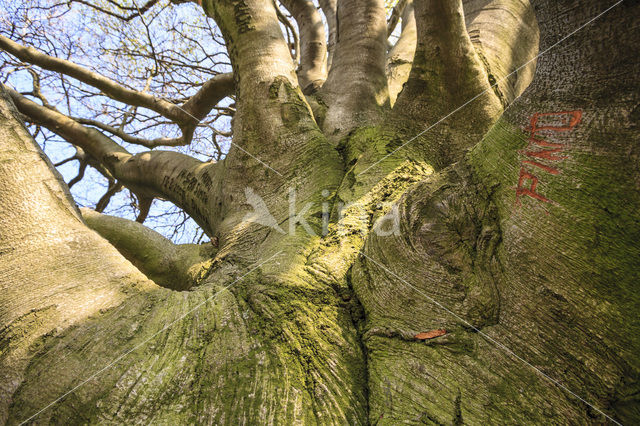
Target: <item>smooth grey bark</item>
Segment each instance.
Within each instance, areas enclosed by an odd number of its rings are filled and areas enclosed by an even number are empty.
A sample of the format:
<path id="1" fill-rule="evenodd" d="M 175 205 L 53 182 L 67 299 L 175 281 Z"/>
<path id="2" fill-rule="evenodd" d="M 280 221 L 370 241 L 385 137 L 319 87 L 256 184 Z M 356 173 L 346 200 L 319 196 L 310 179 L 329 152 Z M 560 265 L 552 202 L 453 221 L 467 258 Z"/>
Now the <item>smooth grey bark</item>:
<path id="1" fill-rule="evenodd" d="M 0 274 L 2 278 L 0 285 L 0 322 L 4 325 L 0 333 L 2 344 L 0 352 L 0 421 L 6 422 L 13 396 L 24 377 L 30 358 L 30 349 L 41 336 L 54 330 L 69 328 L 104 310 L 117 306 L 133 293 L 149 291 L 156 286 L 126 260 L 106 241 L 85 226 L 64 182 L 19 120 L 19 116 L 6 92 L 0 87 L 0 192 Z"/>
<path id="2" fill-rule="evenodd" d="M 301 43 L 301 50 L 300 55 L 302 59 L 297 72 L 299 86 L 305 94 L 314 92 L 326 81 L 327 71 L 327 39 L 322 19 L 319 12 L 311 0 L 283 0 L 283 5 L 290 11 L 297 23 L 300 33 Z"/>
<path id="3" fill-rule="evenodd" d="M 337 30 L 336 43 L 328 77 L 320 92 L 320 97 L 329 106 L 323 124 L 323 131 L 336 141 L 357 126 L 372 124 L 380 121 L 382 111 L 381 107 L 388 101 L 385 72 L 386 26 L 384 5 L 382 0 L 344 1 L 339 0 L 337 8 Z"/>

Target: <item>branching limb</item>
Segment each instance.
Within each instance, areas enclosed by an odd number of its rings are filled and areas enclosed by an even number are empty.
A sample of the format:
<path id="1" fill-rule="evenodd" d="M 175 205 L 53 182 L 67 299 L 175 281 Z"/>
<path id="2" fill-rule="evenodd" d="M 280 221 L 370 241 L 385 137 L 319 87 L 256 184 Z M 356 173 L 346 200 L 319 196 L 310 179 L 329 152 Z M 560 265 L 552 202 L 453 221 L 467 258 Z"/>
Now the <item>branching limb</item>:
<path id="1" fill-rule="evenodd" d="M 392 34 L 396 27 L 401 17 L 403 17 L 404 22 L 404 12 L 406 5 L 412 1 L 410 0 L 399 0 L 396 5 L 393 9 L 390 17 L 387 24 L 387 35 L 388 37 Z"/>
<path id="2" fill-rule="evenodd" d="M 31 68 L 27 68 L 27 70 L 32 77 L 33 81 L 33 95 L 39 99 L 46 107 L 54 109 L 54 108 L 48 101 L 42 93 L 41 88 L 40 80 L 40 76 Z"/>
<path id="3" fill-rule="evenodd" d="M 382 0 L 350 1 L 342 0 L 338 5 L 338 35 L 333 59 L 327 80 L 320 92 L 323 100 L 329 107 L 324 124 L 325 133 L 334 135 L 338 138 L 357 126 L 375 123 L 381 116 L 381 107 L 388 100 L 385 70 L 387 30 L 385 7 Z"/>
<path id="4" fill-rule="evenodd" d="M 138 206 L 139 212 L 136 218 L 136 222 L 143 224 L 148 215 L 153 201 L 153 197 L 150 197 L 136 194 L 138 202 Z"/>
<path id="5" fill-rule="evenodd" d="M 414 10 L 412 0 L 401 0 L 392 13 L 391 21 L 400 13 L 402 13 L 402 31 L 396 43 L 388 53 L 386 69 L 388 82 L 390 102 L 392 106 L 408 77 L 411 69 L 416 46 L 417 34 Z M 396 27 L 397 23 L 389 21 L 389 31 L 393 31 L 392 27 Z M 397 12 L 400 6 L 402 6 L 402 12 Z"/>
<path id="6" fill-rule="evenodd" d="M 267 147 L 282 143 L 283 122 L 287 120 L 286 127 L 292 136 L 315 127 L 311 113 L 302 94 L 298 90 L 298 80 L 289 48 L 282 33 L 278 20 L 275 5 L 271 2 L 251 0 L 236 4 L 208 0 L 202 3 L 206 13 L 215 19 L 224 37 L 233 67 L 237 85 L 236 89 L 237 111 L 234 120 L 234 136 L 239 140 L 243 139 L 245 149 L 256 156 Z M 286 113 L 294 108 L 296 113 Z M 303 122 L 310 122 L 303 126 L 298 125 Z"/>
<path id="7" fill-rule="evenodd" d="M 466 28 L 463 10 L 462 0 L 414 2 L 417 31 L 417 45 L 409 79 L 394 108 L 400 113 L 428 123 L 434 123 L 456 108 L 461 106 L 480 94 L 483 94 L 465 108 L 466 112 L 473 117 L 474 125 L 484 133 L 487 123 L 492 123 L 502 109 L 500 102 L 492 89 L 485 69 L 472 44 Z"/>
<path id="8" fill-rule="evenodd" d="M 83 150 L 90 159 L 98 163 L 98 167 L 104 167 L 109 175 L 136 193 L 148 197 L 159 197 L 169 200 L 183 209 L 207 232 L 211 232 L 211 216 L 208 212 L 207 201 L 213 176 L 213 163 L 204 163 L 192 157 L 180 153 L 167 151 L 151 151 L 132 155 L 122 147 L 96 129 L 87 127 L 58 112 L 39 105 L 9 88 L 6 88 L 19 111 L 28 117 L 30 121 L 36 122 L 52 131 Z"/>
<path id="9" fill-rule="evenodd" d="M 327 69 L 330 69 L 332 64 L 337 36 L 337 0 L 318 0 L 321 9 L 325 16 L 329 33 L 327 47 L 328 54 L 327 63 Z"/>
<path id="10" fill-rule="evenodd" d="M 67 60 L 53 57 L 30 47 L 23 46 L 6 37 L 0 35 L 0 47 L 20 60 L 51 71 L 62 73 L 100 90 L 109 98 L 137 107 L 143 107 L 153 111 L 175 122 L 181 128 L 183 135 L 179 138 L 160 138 L 153 140 L 147 140 L 127 135 L 121 130 L 96 121 L 85 120 L 85 124 L 90 124 L 115 135 L 130 143 L 135 143 L 146 147 L 187 145 L 191 140 L 196 126 L 211 110 L 219 101 L 233 93 L 234 88 L 233 77 L 231 73 L 217 75 L 208 81 L 189 99 L 181 106 L 147 93 L 126 88 L 117 82 Z M 34 80 L 34 95 L 42 100 L 44 105 L 49 106 L 39 90 L 39 81 L 36 74 Z"/>
<path id="11" fill-rule="evenodd" d="M 105 193 L 100 199 L 96 205 L 95 211 L 102 213 L 109 203 L 111 199 L 115 194 L 123 189 L 123 185 L 113 179 L 109 179 L 108 189 Z"/>
<path id="12" fill-rule="evenodd" d="M 319 12 L 311 0 L 282 0 L 282 3 L 293 16 L 297 23 L 300 30 L 301 46 L 301 61 L 297 72 L 299 84 L 305 94 L 311 93 L 317 90 L 324 82 L 327 76 L 327 68 L 326 64 L 327 58 L 326 36 L 324 26 Z"/>
<path id="13" fill-rule="evenodd" d="M 88 226 L 110 242 L 120 253 L 151 279 L 159 285 L 176 290 L 186 290 L 197 283 L 203 270 L 207 265 L 207 259 L 211 258 L 213 248 L 209 245 L 198 245 L 192 244 L 176 245 L 158 233 L 146 227 L 140 223 L 125 219 L 102 214 L 90 209 L 82 208 L 81 213 Z"/>
<path id="14" fill-rule="evenodd" d="M 233 94 L 235 89 L 233 73 L 225 73 L 216 75 L 203 84 L 201 88 L 182 105 L 182 109 L 187 112 L 193 121 L 197 120 L 199 121 L 206 117 L 213 107 L 224 98 Z"/>
<path id="15" fill-rule="evenodd" d="M 141 16 L 157 3 L 158 3 L 158 0 L 151 0 L 147 1 L 144 5 L 138 8 L 136 7 L 129 7 L 120 5 L 113 2 L 119 9 L 130 12 L 132 12 L 128 15 L 121 15 L 101 7 L 97 5 L 93 2 L 82 0 L 70 0 L 69 2 L 79 3 L 90 7 L 100 12 L 119 19 L 123 21 L 127 22 L 139 16 Z"/>
<path id="16" fill-rule="evenodd" d="M 67 184 L 69 188 L 72 188 L 75 184 L 79 182 L 83 179 L 88 163 L 86 160 L 80 160 L 80 163 L 78 173 L 76 177 L 75 177 L 70 181 Z"/>
<path id="17" fill-rule="evenodd" d="M 54 164 L 55 167 L 57 167 L 67 163 L 71 161 L 77 160 L 79 159 L 77 155 L 77 154 L 73 156 L 62 160 L 57 163 Z"/>
<path id="18" fill-rule="evenodd" d="M 299 64 L 300 60 L 300 38 L 295 28 L 288 18 L 280 9 L 277 2 L 274 0 L 272 2 L 277 16 L 280 23 L 285 26 L 287 37 L 287 41 L 289 46 L 292 51 L 292 56 L 294 59 L 296 64 Z"/>
<path id="19" fill-rule="evenodd" d="M 62 73 L 98 89 L 111 98 L 130 105 L 134 105 L 147 108 L 179 123 L 186 122 L 188 116 L 175 105 L 165 100 L 157 98 L 149 94 L 129 89 L 110 79 L 88 69 L 66 60 L 49 56 L 33 48 L 21 45 L 0 34 L 0 47 L 20 60 L 48 70 Z"/>
<path id="20" fill-rule="evenodd" d="M 190 141 L 190 137 L 186 138 L 182 136 L 174 138 L 169 138 L 163 137 L 152 139 L 148 139 L 137 137 L 123 131 L 121 127 L 117 128 L 114 127 L 97 120 L 80 118 L 78 117 L 70 117 L 75 121 L 81 124 L 92 126 L 116 136 L 126 142 L 142 146 L 149 148 L 153 148 L 163 146 L 167 147 L 187 145 Z"/>
<path id="21" fill-rule="evenodd" d="M 524 91 L 533 78 L 536 66 L 535 58 L 538 52 L 539 29 L 533 8 L 529 1 L 493 0 L 488 1 L 463 0 L 466 24 L 471 40 L 487 71 L 490 83 L 494 84 L 493 90 L 505 106 L 509 104 Z"/>

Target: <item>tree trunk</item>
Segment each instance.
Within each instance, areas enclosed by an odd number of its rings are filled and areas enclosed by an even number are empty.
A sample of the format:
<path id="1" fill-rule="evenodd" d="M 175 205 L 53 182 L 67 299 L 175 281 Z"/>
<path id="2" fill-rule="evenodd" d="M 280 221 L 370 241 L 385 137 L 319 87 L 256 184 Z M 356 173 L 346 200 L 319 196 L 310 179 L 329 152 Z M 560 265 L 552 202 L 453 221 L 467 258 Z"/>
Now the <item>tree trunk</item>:
<path id="1" fill-rule="evenodd" d="M 414 2 L 416 25 L 407 29 L 418 41 L 411 71 L 392 111 L 387 98 L 380 0 L 338 4 L 331 67 L 324 87 L 305 98 L 270 2 L 247 0 L 234 3 L 204 1 L 204 9 L 220 26 L 232 59 L 238 102 L 234 125 L 234 147 L 225 160 L 215 165 L 173 163 L 161 153 L 129 161 L 128 153 L 105 153 L 121 171 L 140 163 L 164 171 L 164 178 L 141 188 L 176 195 L 221 247 L 178 247 L 133 223 L 124 223 L 76 209 L 63 183 L 26 130 L 6 93 L 1 102 L 0 218 L 0 264 L 3 279 L 0 308 L 0 417 L 10 425 L 29 420 L 39 423 L 376 424 L 598 423 L 638 421 L 640 350 L 637 284 L 640 280 L 640 180 L 636 75 L 640 74 L 638 3 L 623 2 L 563 41 L 563 37 L 609 7 L 608 1 L 579 2 L 532 1 L 540 29 L 540 55 L 533 83 L 501 114 L 502 108 L 522 92 L 530 68 L 496 86 L 490 77 L 509 75 L 497 54 L 475 40 L 469 28 L 487 28 L 461 15 L 462 2 Z M 256 202 L 257 194 L 272 215 L 269 227 L 246 220 Z M 385 232 L 383 224 L 397 210 L 399 232 Z M 533 48 L 526 42 L 508 56 L 517 62 Z M 433 15 L 452 25 L 448 34 L 438 30 Z M 354 28 L 341 27 L 351 15 L 358 15 Z M 310 202 L 303 227 L 297 215 Z M 355 61 L 357 50 L 377 52 Z M 486 94 L 466 105 L 478 93 Z"/>
<path id="2" fill-rule="evenodd" d="M 639 6 L 622 3 L 557 46 L 563 36 L 606 9 L 606 2 L 535 2 L 541 33 L 540 52 L 535 79 L 522 97 L 516 100 L 482 140 L 464 159 L 416 185 L 400 200 L 401 232 L 393 241 L 371 235 L 353 271 L 352 284 L 365 310 L 364 341 L 368 356 L 370 421 L 395 424 L 406 420 L 440 424 L 600 423 L 617 421 L 630 425 L 640 418 L 638 395 L 639 329 L 639 239 L 638 94 L 633 82 L 640 68 L 635 45 L 640 35 L 633 23 Z M 446 329 L 445 337 L 421 341 L 414 338 L 419 332 Z"/>

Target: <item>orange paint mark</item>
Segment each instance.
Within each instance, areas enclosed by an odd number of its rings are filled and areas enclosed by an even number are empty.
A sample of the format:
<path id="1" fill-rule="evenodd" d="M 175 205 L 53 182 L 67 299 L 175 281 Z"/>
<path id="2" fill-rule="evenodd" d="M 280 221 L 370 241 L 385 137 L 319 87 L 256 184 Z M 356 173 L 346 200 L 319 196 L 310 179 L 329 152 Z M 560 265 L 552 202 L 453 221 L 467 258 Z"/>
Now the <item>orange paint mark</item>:
<path id="1" fill-rule="evenodd" d="M 530 128 L 532 135 L 537 132 L 542 130 L 559 131 L 568 131 L 573 129 L 581 120 L 582 112 L 578 110 L 573 111 L 566 111 L 547 113 L 535 113 L 530 120 L 531 127 Z M 539 125 L 539 119 L 548 117 L 560 118 L 560 123 L 548 123 L 545 125 Z"/>
<path id="2" fill-rule="evenodd" d="M 515 188 L 516 192 L 516 205 L 521 206 L 521 196 L 528 196 L 543 202 L 548 202 L 552 201 L 535 191 L 539 181 L 537 176 L 525 169 L 524 165 L 527 164 L 541 169 L 551 174 L 556 175 L 560 174 L 560 170 L 536 160 L 541 159 L 551 161 L 558 161 L 568 158 L 565 156 L 555 155 L 563 151 L 564 145 L 560 143 L 549 142 L 540 138 L 536 133 L 542 131 L 565 132 L 573 129 L 581 121 L 582 115 L 582 111 L 577 110 L 573 111 L 566 111 L 547 113 L 535 113 L 530 120 L 530 127 L 525 129 L 531 132 L 528 141 L 527 149 L 520 152 L 530 158 L 521 161 L 521 168 L 517 187 Z M 527 181 L 531 183 L 525 185 Z"/>
<path id="3" fill-rule="evenodd" d="M 558 143 L 554 143 L 548 142 L 544 140 L 535 138 L 536 137 L 531 136 L 531 137 L 527 139 L 529 141 L 528 148 L 533 144 L 540 145 L 538 146 L 553 147 L 562 147 L 565 145 Z"/>
<path id="4" fill-rule="evenodd" d="M 565 156 L 557 156 L 552 154 L 556 153 L 561 152 L 563 148 L 556 148 L 552 149 L 537 151 L 525 151 L 524 154 L 530 157 L 534 157 L 541 158 L 554 161 L 562 160 L 568 158 Z"/>
<path id="5" fill-rule="evenodd" d="M 521 168 L 518 184 L 516 191 L 516 204 L 521 206 L 520 196 L 529 196 L 538 200 L 545 202 L 550 202 L 550 200 L 535 191 L 538 184 L 538 178 L 534 175 L 528 172 L 523 168 Z M 528 188 L 523 186 L 523 182 L 526 180 L 530 180 L 532 182 Z"/>
<path id="6" fill-rule="evenodd" d="M 523 159 L 522 164 L 530 164 L 534 166 L 538 167 L 546 171 L 551 174 L 555 175 L 560 174 L 559 170 L 536 161 L 530 160 L 524 160 Z"/>
<path id="7" fill-rule="evenodd" d="M 422 332 L 415 335 L 414 338 L 420 340 L 424 340 L 436 338 L 446 334 L 447 333 L 445 329 L 437 329 L 426 332 Z"/>

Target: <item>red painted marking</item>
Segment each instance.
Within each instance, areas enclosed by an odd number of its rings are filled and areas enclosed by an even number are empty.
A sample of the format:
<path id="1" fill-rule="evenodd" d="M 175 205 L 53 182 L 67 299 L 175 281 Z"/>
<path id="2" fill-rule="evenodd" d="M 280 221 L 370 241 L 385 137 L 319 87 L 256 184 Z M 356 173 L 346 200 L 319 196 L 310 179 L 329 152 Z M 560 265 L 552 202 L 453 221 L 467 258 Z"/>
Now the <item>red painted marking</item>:
<path id="1" fill-rule="evenodd" d="M 523 160 L 522 163 L 525 164 L 530 164 L 534 166 L 536 166 L 546 171 L 551 174 L 555 175 L 560 174 L 559 170 L 541 163 L 531 160 Z"/>
<path id="2" fill-rule="evenodd" d="M 574 111 L 566 111 L 547 113 L 534 113 L 530 120 L 530 127 L 526 128 L 530 133 L 526 150 L 520 152 L 530 158 L 537 159 L 542 159 L 552 161 L 558 161 L 568 158 L 565 156 L 555 155 L 562 151 L 565 145 L 558 143 L 549 142 L 538 137 L 536 133 L 542 131 L 546 131 L 563 132 L 571 130 L 581 121 L 582 115 L 582 111 L 576 110 Z M 528 196 L 543 202 L 548 202 L 552 201 L 535 191 L 539 181 L 537 176 L 525 169 L 524 165 L 527 164 L 541 169 L 551 174 L 556 175 L 562 173 L 557 169 L 541 162 L 530 159 L 526 159 L 521 162 L 521 168 L 517 187 L 515 188 L 516 192 L 516 205 L 521 206 L 521 196 Z M 525 185 L 525 181 L 530 181 L 529 187 Z"/>
<path id="3" fill-rule="evenodd" d="M 568 131 L 573 129 L 581 120 L 582 112 L 578 110 L 573 111 L 565 111 L 549 113 L 535 113 L 530 120 L 531 128 L 530 128 L 532 135 L 537 132 L 542 130 L 559 131 Z M 559 124 L 550 124 L 538 126 L 538 120 L 543 117 L 560 117 L 561 119 Z"/>
<path id="4" fill-rule="evenodd" d="M 435 338 L 446 334 L 447 333 L 445 329 L 437 329 L 426 332 L 422 332 L 415 335 L 414 338 L 419 340 L 423 340 Z"/>
<path id="5" fill-rule="evenodd" d="M 544 150 L 536 151 L 525 151 L 524 154 L 531 157 L 541 158 L 554 161 L 562 160 L 568 158 L 565 156 L 559 156 L 553 155 L 554 153 L 561 152 L 563 148 L 557 148 L 553 149 Z"/>
<path id="6" fill-rule="evenodd" d="M 534 175 L 530 173 L 522 166 L 520 173 L 517 189 L 516 187 L 516 204 L 521 206 L 520 196 L 529 196 L 538 200 L 545 202 L 550 202 L 550 200 L 535 191 L 538 184 L 538 178 Z M 532 182 L 528 188 L 523 186 L 523 182 L 526 180 L 530 180 Z"/>
<path id="7" fill-rule="evenodd" d="M 527 139 L 529 141 L 528 148 L 531 147 L 532 143 L 540 146 L 553 147 L 564 147 L 564 145 L 559 143 L 551 143 L 544 140 L 535 138 L 536 137 L 531 136 L 531 137 Z"/>

